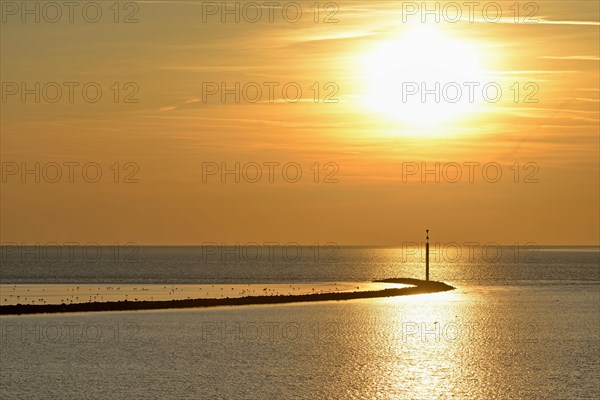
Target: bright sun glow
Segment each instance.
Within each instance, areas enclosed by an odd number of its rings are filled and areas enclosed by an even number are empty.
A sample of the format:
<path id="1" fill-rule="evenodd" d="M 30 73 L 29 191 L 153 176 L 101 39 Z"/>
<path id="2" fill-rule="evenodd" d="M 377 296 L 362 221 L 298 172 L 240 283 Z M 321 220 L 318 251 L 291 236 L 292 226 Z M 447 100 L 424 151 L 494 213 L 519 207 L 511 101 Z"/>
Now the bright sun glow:
<path id="1" fill-rule="evenodd" d="M 448 37 L 434 28 L 422 26 L 411 30 L 399 39 L 385 43 L 366 56 L 367 81 L 366 106 L 370 109 L 411 125 L 431 125 L 461 117 L 466 113 L 475 111 L 478 101 L 477 90 L 471 82 L 481 82 L 482 74 L 478 55 L 474 47 L 465 42 Z"/>

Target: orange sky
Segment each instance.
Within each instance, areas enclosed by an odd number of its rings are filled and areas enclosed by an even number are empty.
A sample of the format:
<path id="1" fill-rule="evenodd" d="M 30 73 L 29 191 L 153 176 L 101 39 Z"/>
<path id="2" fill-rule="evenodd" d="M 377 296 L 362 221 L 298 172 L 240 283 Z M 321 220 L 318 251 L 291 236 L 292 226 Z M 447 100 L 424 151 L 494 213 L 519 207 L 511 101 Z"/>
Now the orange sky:
<path id="1" fill-rule="evenodd" d="M 222 24 L 220 12 L 194 1 L 140 1 L 137 8 L 120 10 L 117 24 L 108 3 L 102 2 L 103 17 L 96 23 L 87 22 L 76 9 L 73 23 L 43 21 L 21 20 L 20 10 L 3 9 L 0 38 L 2 87 L 1 132 L 2 183 L 0 232 L 4 243 L 75 242 L 158 244 L 201 244 L 205 242 L 280 242 L 396 245 L 421 240 L 424 227 L 432 229 L 436 241 L 559 244 L 599 244 L 599 4 L 594 1 L 539 1 L 536 8 L 521 7 L 517 24 L 511 2 L 500 2 L 504 15 L 497 23 L 484 20 L 481 8 L 475 8 L 473 21 L 420 21 L 421 14 L 408 15 L 397 1 L 336 1 L 327 10 L 322 2 L 317 24 L 311 2 L 302 2 L 303 14 L 297 23 L 286 21 L 277 6 L 271 23 L 266 7 L 258 24 L 231 16 Z M 505 91 L 498 103 L 485 102 L 467 109 L 460 117 L 435 124 L 422 116 L 408 122 L 364 105 L 380 95 L 369 87 L 370 65 L 411 62 L 416 56 L 401 46 L 393 57 L 373 60 L 374 51 L 386 43 L 396 43 L 424 26 L 468 48 L 480 61 L 479 81 L 498 83 Z M 248 98 L 257 85 L 264 90 L 257 102 L 205 93 L 210 82 L 249 85 Z M 449 55 L 432 43 L 421 42 L 415 47 L 436 60 L 436 67 L 468 65 L 459 53 Z M 222 184 L 219 172 L 203 177 L 210 165 L 233 167 L 240 163 L 240 183 L 230 174 Z M 85 100 L 80 87 L 94 81 L 102 90 L 102 97 L 96 104 Z M 281 88 L 285 86 L 303 89 L 299 102 L 286 101 Z M 385 103 L 405 108 L 391 80 Z M 302 178 L 294 184 L 281 168 L 287 164 L 302 171 Z M 440 183 L 430 174 L 422 184 L 420 169 L 440 166 Z M 32 88 L 40 81 L 40 103 L 33 93 L 22 98 L 21 82 Z M 536 84 L 535 103 L 524 103 L 525 84 Z M 484 165 L 500 169 L 502 176 L 498 183 L 482 171 Z M 21 177 L 22 167 L 33 168 L 40 163 L 40 183 L 34 173 Z M 451 183 L 454 162 L 461 166 L 463 178 Z M 53 102 L 52 81 L 63 87 L 62 97 Z M 255 165 L 261 165 L 263 180 L 251 182 Z M 64 82 L 77 82 L 72 103 Z M 52 184 L 54 165 L 61 165 L 62 178 Z M 517 84 L 521 92 L 516 103 L 510 87 Z M 99 167 L 103 175 L 94 183 L 90 174 Z M 476 165 L 471 183 L 466 165 Z M 266 176 L 270 164 L 274 167 L 273 183 Z M 80 167 L 94 162 L 84 178 Z M 66 162 L 74 167 L 72 184 Z M 122 23 L 128 14 L 138 23 Z M 532 12 L 535 21 L 521 21 Z M 266 88 L 274 87 L 272 100 Z"/>

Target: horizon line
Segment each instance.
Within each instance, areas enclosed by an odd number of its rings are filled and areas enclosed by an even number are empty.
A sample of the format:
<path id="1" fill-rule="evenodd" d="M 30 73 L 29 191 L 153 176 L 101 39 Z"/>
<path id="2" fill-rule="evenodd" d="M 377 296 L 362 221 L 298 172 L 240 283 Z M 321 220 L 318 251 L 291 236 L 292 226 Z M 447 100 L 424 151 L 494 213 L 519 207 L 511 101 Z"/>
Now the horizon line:
<path id="1" fill-rule="evenodd" d="M 399 244 L 341 244 L 334 242 L 324 242 L 302 243 L 292 241 L 284 242 L 237 242 L 233 243 L 217 242 L 206 242 L 202 244 L 142 244 L 135 242 L 123 242 L 107 244 L 102 244 L 94 242 L 88 242 L 84 243 L 76 242 L 62 242 L 64 243 L 50 242 L 40 243 L 6 242 L 0 243 L 0 247 L 30 246 L 79 247 L 87 247 L 94 246 L 105 247 L 126 246 L 149 247 L 195 247 L 224 246 L 232 246 L 281 247 L 293 245 L 303 247 L 325 246 L 350 247 L 394 248 L 401 248 L 404 244 L 425 243 L 425 239 L 421 242 L 406 242 Z M 491 241 L 485 242 L 464 242 L 460 243 L 452 241 L 448 242 L 437 242 L 433 241 L 429 244 L 457 244 L 467 248 L 470 244 L 475 247 L 479 246 L 494 245 L 502 247 L 506 247 L 518 245 L 523 246 L 554 247 L 600 247 L 600 243 L 596 244 L 541 244 L 533 242 L 515 242 L 508 244 L 503 244 Z"/>

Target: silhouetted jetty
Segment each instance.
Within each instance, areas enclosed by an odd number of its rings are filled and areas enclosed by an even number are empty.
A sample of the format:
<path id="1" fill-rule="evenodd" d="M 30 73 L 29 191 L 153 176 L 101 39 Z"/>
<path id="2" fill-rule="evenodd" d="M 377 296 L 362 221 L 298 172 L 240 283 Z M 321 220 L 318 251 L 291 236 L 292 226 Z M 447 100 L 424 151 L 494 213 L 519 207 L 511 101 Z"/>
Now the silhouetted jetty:
<path id="1" fill-rule="evenodd" d="M 389 279 L 379 280 L 374 282 L 383 283 L 394 283 L 401 284 L 414 285 L 414 288 L 405 288 L 408 289 L 420 289 L 424 291 L 412 293 L 410 294 L 440 292 L 447 291 L 455 289 L 454 287 L 442 282 L 436 281 L 432 281 L 408 278 L 391 278 Z"/>
<path id="2" fill-rule="evenodd" d="M 391 288 L 374 291 L 338 292 L 330 293 L 323 293 L 300 295 L 250 296 L 235 298 L 207 298 L 155 301 L 135 301 L 95 302 L 71 304 L 45 304 L 33 305 L 21 304 L 0 306 L 0 315 L 87 312 L 149 310 L 195 308 L 222 306 L 229 306 L 294 303 L 305 302 L 334 301 L 401 296 L 449 291 L 455 288 L 442 282 L 405 278 L 393 278 L 375 282 L 405 284 L 414 286 L 406 288 Z"/>

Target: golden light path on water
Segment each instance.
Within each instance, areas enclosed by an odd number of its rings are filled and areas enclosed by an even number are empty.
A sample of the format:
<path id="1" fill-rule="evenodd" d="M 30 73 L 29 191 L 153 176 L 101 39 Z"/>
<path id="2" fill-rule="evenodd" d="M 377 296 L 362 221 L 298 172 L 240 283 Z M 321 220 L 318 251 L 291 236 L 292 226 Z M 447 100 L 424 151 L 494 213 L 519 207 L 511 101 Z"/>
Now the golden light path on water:
<path id="1" fill-rule="evenodd" d="M 371 378 L 381 386 L 376 397 L 387 398 L 411 398 L 418 399 L 441 398 L 484 398 L 488 387 L 496 388 L 499 383 L 495 378 L 485 382 L 486 377 L 479 371 L 477 375 L 473 373 L 473 367 L 482 357 L 486 358 L 485 365 L 494 364 L 497 360 L 489 359 L 491 349 L 485 348 L 485 336 L 481 337 L 482 325 L 473 322 L 475 317 L 471 314 L 472 300 L 476 304 L 477 294 L 474 298 L 458 291 L 372 300 L 371 304 L 378 323 L 375 339 L 364 342 L 378 362 L 377 375 Z M 478 322 L 484 321 L 486 316 L 478 315 Z M 503 331 L 494 327 L 489 332 Z"/>

